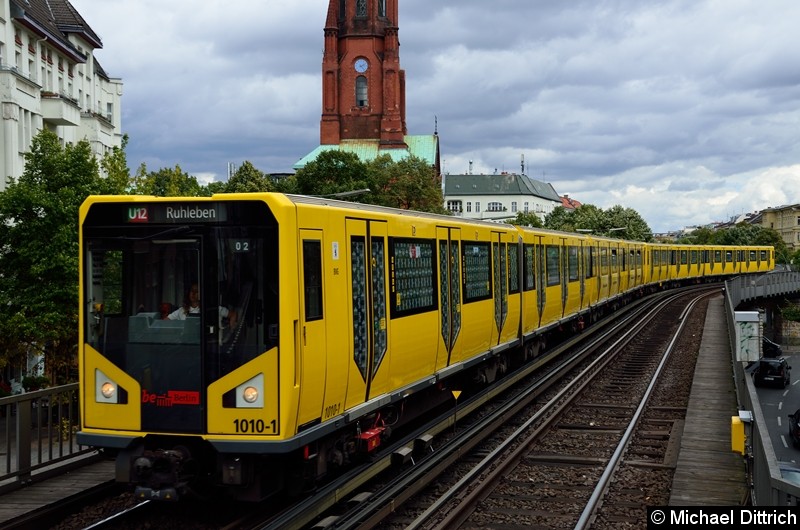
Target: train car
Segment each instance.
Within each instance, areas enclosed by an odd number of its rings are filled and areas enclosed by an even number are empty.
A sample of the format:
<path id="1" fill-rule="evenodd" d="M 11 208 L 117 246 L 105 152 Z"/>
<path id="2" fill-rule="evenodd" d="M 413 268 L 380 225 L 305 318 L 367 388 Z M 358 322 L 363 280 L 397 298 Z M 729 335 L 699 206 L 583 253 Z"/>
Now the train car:
<path id="1" fill-rule="evenodd" d="M 256 499 L 283 488 L 302 488 L 306 476 L 317 477 L 375 447 L 419 407 L 424 410 L 452 397 L 448 385 L 463 385 L 456 375 L 466 366 L 481 364 L 469 372 L 470 378 L 489 383 L 505 371 L 508 361 L 498 353 L 519 342 L 521 299 L 519 292 L 519 233 L 515 227 L 302 197 L 264 194 L 184 199 L 145 197 L 90 198 L 81 209 L 81 319 L 82 443 L 119 451 L 117 480 L 137 484 L 140 497 L 177 498 L 205 478 L 211 483 L 227 485 L 237 498 Z M 193 289 L 201 301 L 195 313 L 187 304 Z"/>
<path id="2" fill-rule="evenodd" d="M 452 406 L 452 390 L 490 384 L 547 347 L 549 340 L 576 332 L 611 308 L 641 294 L 643 285 L 680 277 L 687 282 L 703 276 L 688 247 L 660 246 L 658 265 L 645 266 L 651 247 L 642 243 L 541 230 L 308 197 L 263 193 L 216 195 L 210 198 L 90 197 L 80 209 L 80 390 L 82 425 L 77 441 L 116 454 L 116 480 L 133 485 L 139 498 L 174 499 L 193 493 L 220 492 L 241 500 L 257 500 L 276 493 L 297 493 L 377 450 L 398 429 L 442 406 Z M 760 249 L 751 261 L 759 267 Z M 762 266 L 770 266 L 766 249 Z M 674 263 L 664 264 L 668 252 Z"/>

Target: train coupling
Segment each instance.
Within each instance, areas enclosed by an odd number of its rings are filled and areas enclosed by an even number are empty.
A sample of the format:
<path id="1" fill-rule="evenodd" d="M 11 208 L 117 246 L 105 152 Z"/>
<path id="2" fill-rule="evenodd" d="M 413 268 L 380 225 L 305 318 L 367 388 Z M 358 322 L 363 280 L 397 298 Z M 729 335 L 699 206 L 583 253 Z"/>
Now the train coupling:
<path id="1" fill-rule="evenodd" d="M 149 500 L 178 501 L 179 497 L 176 489 L 170 487 L 157 490 L 147 487 L 137 486 L 134 491 L 134 497 L 140 501 Z"/>
<path id="2" fill-rule="evenodd" d="M 173 501 L 178 500 L 181 492 L 186 490 L 189 482 L 193 477 L 193 473 L 187 473 L 187 467 L 191 467 L 191 457 L 189 451 L 183 447 L 170 450 L 161 449 L 150 451 L 145 451 L 132 459 L 131 482 L 136 484 L 135 496 L 142 500 L 162 500 Z"/>

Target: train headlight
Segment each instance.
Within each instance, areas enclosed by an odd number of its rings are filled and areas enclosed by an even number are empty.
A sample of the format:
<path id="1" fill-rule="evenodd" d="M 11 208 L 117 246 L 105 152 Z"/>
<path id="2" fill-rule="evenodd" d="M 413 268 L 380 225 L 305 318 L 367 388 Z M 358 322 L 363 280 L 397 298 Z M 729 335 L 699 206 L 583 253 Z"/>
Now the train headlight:
<path id="1" fill-rule="evenodd" d="M 236 389 L 236 408 L 264 408 L 264 377 L 263 372 L 259 374 L 237 386 Z"/>
<path id="2" fill-rule="evenodd" d="M 121 394 L 118 383 L 97 368 L 95 371 L 95 401 L 99 403 L 109 403 L 116 404 L 121 402 L 120 397 Z"/>
<path id="3" fill-rule="evenodd" d="M 116 385 L 110 382 L 106 382 L 101 385 L 101 392 L 103 396 L 107 399 L 111 399 L 115 395 L 116 391 Z"/>
<path id="4" fill-rule="evenodd" d="M 252 386 L 249 386 L 244 389 L 242 396 L 245 401 L 250 404 L 255 403 L 258 398 L 259 394 L 258 389 Z"/>

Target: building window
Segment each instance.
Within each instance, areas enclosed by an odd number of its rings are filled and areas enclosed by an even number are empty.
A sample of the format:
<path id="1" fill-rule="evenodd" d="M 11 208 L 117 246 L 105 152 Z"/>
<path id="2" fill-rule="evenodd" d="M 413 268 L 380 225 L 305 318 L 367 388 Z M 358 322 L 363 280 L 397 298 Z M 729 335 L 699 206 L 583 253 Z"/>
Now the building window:
<path id="1" fill-rule="evenodd" d="M 467 202 L 466 205 L 466 212 L 471 212 L 472 210 L 472 204 L 471 202 Z"/>
<path id="2" fill-rule="evenodd" d="M 368 107 L 368 85 L 367 80 L 365 76 L 358 76 L 356 79 L 356 106 L 361 107 Z"/>
<path id="3" fill-rule="evenodd" d="M 477 202 L 476 200 L 475 207 L 475 211 L 476 213 L 480 212 L 480 202 Z"/>
<path id="4" fill-rule="evenodd" d="M 517 212 L 517 203 L 516 201 L 512 201 L 511 205 L 512 209 L 512 213 L 515 212 Z"/>
<path id="5" fill-rule="evenodd" d="M 493 212 L 497 212 L 504 211 L 505 209 L 502 204 L 503 203 L 495 202 L 490 202 L 488 205 L 487 211 Z"/>
<path id="6" fill-rule="evenodd" d="M 367 16 L 367 1 L 365 0 L 357 0 L 357 5 L 356 16 L 363 17 Z"/>
<path id="7" fill-rule="evenodd" d="M 386 17 L 386 0 L 379 0 L 378 5 L 378 15 L 382 17 Z"/>
<path id="8" fill-rule="evenodd" d="M 526 214 L 529 210 L 529 204 L 526 200 L 524 203 L 524 211 Z"/>
<path id="9" fill-rule="evenodd" d="M 346 9 L 345 0 L 340 0 L 339 5 L 339 18 L 340 20 L 344 18 L 346 14 Z"/>
<path id="10" fill-rule="evenodd" d="M 462 210 L 462 202 L 460 201 L 448 201 L 447 206 L 448 210 L 452 212 L 456 212 L 460 213 Z"/>

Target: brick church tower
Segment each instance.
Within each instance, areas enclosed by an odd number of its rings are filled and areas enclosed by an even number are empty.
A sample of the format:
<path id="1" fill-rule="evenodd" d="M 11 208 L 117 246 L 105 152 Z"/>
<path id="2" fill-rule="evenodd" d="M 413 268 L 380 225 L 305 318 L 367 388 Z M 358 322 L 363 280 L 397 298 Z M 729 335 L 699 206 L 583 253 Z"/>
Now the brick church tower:
<path id="1" fill-rule="evenodd" d="M 398 29 L 398 0 L 330 0 L 324 34 L 324 53 L 322 65 L 322 113 L 320 129 L 320 144 L 325 145 L 338 145 L 344 140 L 379 140 L 380 149 L 406 148 L 405 73 L 400 67 Z"/>
<path id="2" fill-rule="evenodd" d="M 413 155 L 430 163 L 438 179 L 441 173 L 438 133 L 426 135 L 408 135 L 406 125 L 405 72 L 400 67 L 398 29 L 398 0 L 330 0 L 324 30 L 324 52 L 322 64 L 322 112 L 320 124 L 320 145 L 295 163 L 292 169 L 299 170 L 324 152 L 334 150 L 356 154 L 364 162 L 387 154 L 395 162 Z"/>

